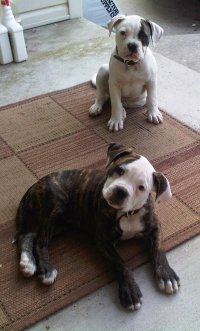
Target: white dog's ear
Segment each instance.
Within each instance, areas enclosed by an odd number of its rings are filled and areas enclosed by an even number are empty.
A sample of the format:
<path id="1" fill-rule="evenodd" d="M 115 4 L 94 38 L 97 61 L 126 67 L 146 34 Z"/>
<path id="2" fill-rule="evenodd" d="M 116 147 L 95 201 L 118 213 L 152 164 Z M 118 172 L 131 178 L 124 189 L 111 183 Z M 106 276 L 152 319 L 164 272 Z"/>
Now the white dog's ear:
<path id="1" fill-rule="evenodd" d="M 116 27 L 117 25 L 118 24 L 127 17 L 124 15 L 118 15 L 114 16 L 108 24 L 109 35 L 110 37 L 113 27 Z"/>
<path id="2" fill-rule="evenodd" d="M 149 24 L 149 25 L 151 29 L 151 37 L 153 46 L 155 47 L 156 44 L 159 40 L 163 34 L 164 32 L 164 30 L 157 24 L 148 20 L 145 21 Z"/>
<path id="3" fill-rule="evenodd" d="M 168 199 L 172 197 L 172 194 L 169 182 L 165 176 L 161 173 L 158 172 L 154 172 L 153 175 L 153 181 L 154 189 L 156 193 L 156 201 L 159 205 L 159 203 Z"/>

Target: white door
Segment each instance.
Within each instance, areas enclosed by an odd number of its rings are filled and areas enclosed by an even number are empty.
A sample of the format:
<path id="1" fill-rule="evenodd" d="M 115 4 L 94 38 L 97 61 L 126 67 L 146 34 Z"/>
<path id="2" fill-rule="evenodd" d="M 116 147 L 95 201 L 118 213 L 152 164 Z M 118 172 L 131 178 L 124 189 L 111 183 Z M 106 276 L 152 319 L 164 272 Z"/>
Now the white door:
<path id="1" fill-rule="evenodd" d="M 28 29 L 34 27 L 43 25 L 68 19 L 82 16 L 82 0 L 14 0 L 14 10 L 19 16 L 24 29 Z"/>

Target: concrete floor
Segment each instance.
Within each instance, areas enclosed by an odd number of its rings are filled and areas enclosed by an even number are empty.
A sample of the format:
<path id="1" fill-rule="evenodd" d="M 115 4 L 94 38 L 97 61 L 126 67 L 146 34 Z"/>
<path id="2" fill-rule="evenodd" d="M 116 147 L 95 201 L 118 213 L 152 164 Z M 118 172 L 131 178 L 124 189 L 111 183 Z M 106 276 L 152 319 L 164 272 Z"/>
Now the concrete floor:
<path id="1" fill-rule="evenodd" d="M 200 331 L 200 316 L 199 312 L 200 302 L 200 261 L 199 257 L 200 245 L 200 235 L 168 253 L 169 260 L 181 278 L 181 292 L 174 296 L 165 296 L 157 290 L 152 277 L 151 269 L 149 265 L 138 268 L 135 272 L 135 277 L 142 290 L 144 298 L 143 306 L 140 311 L 133 313 L 126 312 L 118 305 L 117 291 L 115 282 L 101 289 L 26 330 L 33 331 L 52 330 L 77 331 L 81 330 L 88 331 L 117 330 L 132 331 L 136 330 L 151 331 L 188 331 Z M 89 79 L 102 63 L 108 62 L 110 52 L 114 46 L 114 37 L 109 38 L 107 31 L 83 19 L 77 19 L 25 31 L 25 35 L 29 56 L 28 62 L 0 66 L 0 105 L 4 105 L 44 93 L 68 87 L 80 83 Z M 199 51 L 200 45 L 198 12 L 199 0 L 182 1 L 174 0 L 167 1 L 161 0 L 118 0 L 118 3 L 123 11 L 128 14 L 138 14 L 144 17 L 150 18 L 165 28 L 165 34 L 155 50 L 155 54 L 159 69 L 158 78 L 158 93 L 159 105 L 164 109 L 195 129 L 200 130 L 200 64 Z"/>

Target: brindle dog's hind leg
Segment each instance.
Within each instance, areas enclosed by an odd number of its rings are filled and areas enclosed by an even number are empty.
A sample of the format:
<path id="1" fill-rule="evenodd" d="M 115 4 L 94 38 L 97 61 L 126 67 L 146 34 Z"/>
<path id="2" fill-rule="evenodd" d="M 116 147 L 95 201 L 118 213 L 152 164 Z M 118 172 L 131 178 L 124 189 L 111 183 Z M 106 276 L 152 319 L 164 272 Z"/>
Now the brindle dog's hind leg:
<path id="1" fill-rule="evenodd" d="M 20 234 L 18 240 L 18 245 L 20 253 L 20 264 L 19 262 L 20 269 L 23 274 L 25 277 L 29 277 L 33 276 L 37 269 L 36 264 L 35 257 L 34 259 L 33 251 L 34 241 L 36 237 L 36 233 L 30 233 L 32 232 L 25 234 Z"/>
<path id="2" fill-rule="evenodd" d="M 34 252 L 36 260 L 37 266 L 37 273 L 39 278 L 43 284 L 47 285 L 51 285 L 56 279 L 57 275 L 57 271 L 50 261 L 48 249 L 51 240 L 54 235 L 60 233 L 59 229 L 61 224 L 66 219 L 62 216 L 65 215 L 64 210 L 61 205 L 57 204 L 55 208 L 51 212 L 48 216 L 40 215 L 41 219 L 43 217 L 42 225 L 38 233 L 36 242 L 34 246 Z M 57 232 L 56 230 L 57 227 Z"/>
<path id="3" fill-rule="evenodd" d="M 49 239 L 45 238 L 44 236 L 40 236 L 37 240 L 36 242 L 35 249 L 35 253 L 37 264 L 37 271 L 39 279 L 41 280 L 43 284 L 47 285 L 51 285 L 55 280 L 57 276 L 57 271 L 53 265 L 51 264 L 48 251 Z"/>

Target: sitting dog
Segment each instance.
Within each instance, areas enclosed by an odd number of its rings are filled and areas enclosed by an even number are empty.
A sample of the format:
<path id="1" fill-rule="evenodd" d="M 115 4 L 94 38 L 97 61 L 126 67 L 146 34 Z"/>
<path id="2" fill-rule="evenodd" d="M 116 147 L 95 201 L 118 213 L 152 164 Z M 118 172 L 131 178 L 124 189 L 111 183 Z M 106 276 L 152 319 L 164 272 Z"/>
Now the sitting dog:
<path id="1" fill-rule="evenodd" d="M 19 205 L 16 217 L 17 233 L 17 238 L 20 255 L 20 269 L 24 276 L 29 277 L 36 273 L 43 284 L 49 285 L 53 283 L 57 276 L 57 271 L 49 260 L 48 246 L 53 236 L 66 229 L 73 227 L 78 230 L 86 233 L 94 239 L 98 249 L 110 265 L 116 277 L 119 287 L 119 297 L 122 305 L 129 310 L 135 310 L 140 308 L 142 300 L 142 295 L 138 286 L 135 281 L 131 272 L 125 265 L 115 248 L 115 244 L 120 240 L 125 240 L 138 235 L 146 236 L 147 241 L 156 279 L 161 290 L 169 294 L 177 292 L 179 287 L 179 278 L 169 265 L 165 254 L 161 249 L 161 237 L 159 221 L 154 212 L 153 203 L 151 192 L 156 191 L 156 201 L 160 202 L 171 197 L 171 192 L 169 182 L 163 174 L 157 172 L 146 158 L 135 153 L 133 149 L 112 142 L 108 148 L 106 170 L 66 170 L 50 174 L 44 177 L 27 190 Z"/>
<path id="2" fill-rule="evenodd" d="M 92 83 L 97 89 L 97 94 L 95 102 L 90 108 L 89 113 L 92 116 L 99 115 L 106 100 L 110 97 L 111 103 L 111 116 L 108 125 L 110 131 L 117 131 L 123 129 L 123 122 L 126 117 L 126 112 L 124 108 L 131 108 L 144 106 L 146 103 L 147 109 L 147 116 L 149 121 L 153 123 L 158 124 L 162 122 L 162 115 L 158 109 L 156 90 L 156 73 L 157 71 L 155 59 L 149 47 L 148 48 L 151 38 L 154 46 L 163 34 L 163 29 L 158 25 L 135 15 L 129 16 L 119 15 L 114 17 L 108 25 L 110 34 L 115 27 L 116 35 L 116 47 L 111 55 L 109 65 L 106 64 L 101 66 L 96 77 L 93 78 Z"/>

